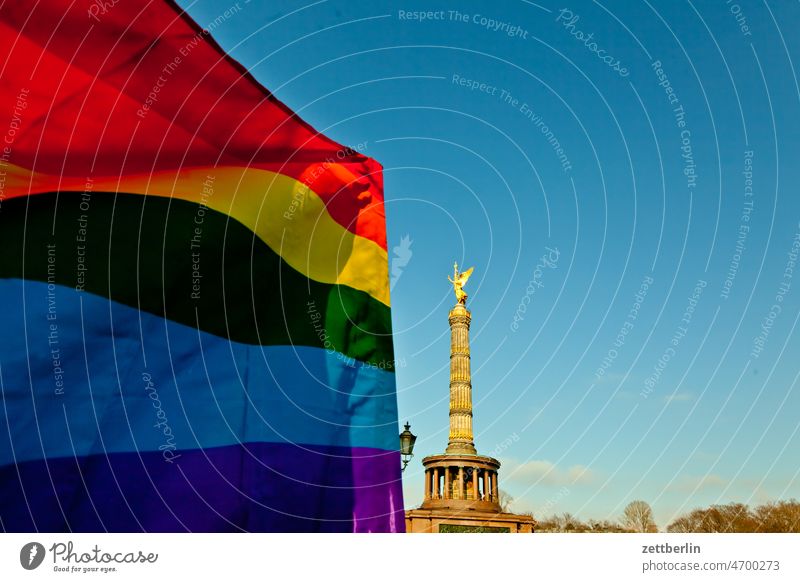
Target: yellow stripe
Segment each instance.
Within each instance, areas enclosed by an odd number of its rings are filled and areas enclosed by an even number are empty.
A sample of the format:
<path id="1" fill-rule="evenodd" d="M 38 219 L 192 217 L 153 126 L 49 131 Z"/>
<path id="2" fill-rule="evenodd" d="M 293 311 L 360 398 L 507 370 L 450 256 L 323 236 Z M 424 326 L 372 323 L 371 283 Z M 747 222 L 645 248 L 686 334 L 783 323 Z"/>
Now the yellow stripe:
<path id="1" fill-rule="evenodd" d="M 305 184 L 282 174 L 256 168 L 223 167 L 219 168 L 196 168 L 114 178 L 92 178 L 87 189 L 86 181 L 75 178 L 33 174 L 28 170 L 10 164 L 7 168 L 6 196 L 53 191 L 105 191 L 177 198 L 199 204 L 197 220 L 202 220 L 202 210 L 204 206 L 230 216 L 249 228 L 297 271 L 316 281 L 347 286 L 364 291 L 388 306 L 390 302 L 388 282 L 388 256 L 386 251 L 373 241 L 354 234 L 336 222 L 328 213 L 322 199 Z"/>

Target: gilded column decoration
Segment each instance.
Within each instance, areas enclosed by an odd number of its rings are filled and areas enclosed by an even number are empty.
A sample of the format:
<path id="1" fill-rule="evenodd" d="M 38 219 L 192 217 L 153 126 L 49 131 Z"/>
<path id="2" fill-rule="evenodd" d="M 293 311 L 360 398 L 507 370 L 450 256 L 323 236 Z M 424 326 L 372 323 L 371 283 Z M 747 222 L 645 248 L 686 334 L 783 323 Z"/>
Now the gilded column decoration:
<path id="1" fill-rule="evenodd" d="M 497 459 L 477 453 L 474 443 L 471 368 L 471 356 L 469 342 L 469 330 L 471 322 L 471 312 L 466 306 L 467 294 L 462 289 L 473 272 L 472 268 L 460 273 L 455 263 L 452 277 L 447 278 L 453 286 L 456 303 L 449 312 L 450 337 L 449 416 L 449 437 L 444 454 L 427 456 L 421 462 L 433 479 L 429 487 L 422 506 L 406 511 L 406 527 L 409 532 L 533 532 L 536 521 L 530 516 L 504 512 L 499 504 L 498 471 L 501 465 Z"/>
<path id="2" fill-rule="evenodd" d="M 446 453 L 477 454 L 473 440 L 472 413 L 472 405 L 469 336 L 471 313 L 465 306 L 467 295 L 462 289 L 473 272 L 473 267 L 462 273 L 458 272 L 458 266 L 454 263 L 454 276 L 448 279 L 453 285 L 457 303 L 448 314 L 451 331 L 450 378 L 450 424 L 449 439 Z"/>

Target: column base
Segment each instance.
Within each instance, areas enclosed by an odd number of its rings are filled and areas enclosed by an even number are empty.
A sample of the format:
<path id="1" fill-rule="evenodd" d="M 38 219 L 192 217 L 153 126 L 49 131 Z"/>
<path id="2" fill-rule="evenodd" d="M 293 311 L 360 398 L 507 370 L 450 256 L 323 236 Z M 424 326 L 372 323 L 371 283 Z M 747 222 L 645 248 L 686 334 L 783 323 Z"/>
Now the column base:
<path id="1" fill-rule="evenodd" d="M 445 454 L 460 454 L 477 455 L 477 451 L 475 447 L 472 443 L 452 442 L 448 444 L 445 450 Z"/>

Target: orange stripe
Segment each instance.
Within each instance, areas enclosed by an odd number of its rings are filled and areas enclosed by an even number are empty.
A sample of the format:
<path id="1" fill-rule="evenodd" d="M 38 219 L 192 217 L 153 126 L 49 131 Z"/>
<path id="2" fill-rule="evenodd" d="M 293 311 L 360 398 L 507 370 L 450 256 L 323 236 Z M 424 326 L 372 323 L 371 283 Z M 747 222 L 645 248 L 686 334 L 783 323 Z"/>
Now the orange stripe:
<path id="1" fill-rule="evenodd" d="M 196 219 L 201 229 L 203 208 L 207 207 L 226 214 L 249 228 L 297 271 L 318 282 L 348 286 L 365 292 L 386 305 L 390 304 L 388 282 L 388 256 L 386 250 L 372 240 L 354 234 L 332 219 L 321 197 L 305 184 L 282 174 L 260 169 L 235 167 L 199 168 L 157 172 L 150 175 L 132 175 L 119 178 L 104 177 L 85 180 L 41 174 L 11 165 L 7 167 L 5 195 L 11 197 L 57 191 L 115 192 L 177 198 L 199 204 Z"/>

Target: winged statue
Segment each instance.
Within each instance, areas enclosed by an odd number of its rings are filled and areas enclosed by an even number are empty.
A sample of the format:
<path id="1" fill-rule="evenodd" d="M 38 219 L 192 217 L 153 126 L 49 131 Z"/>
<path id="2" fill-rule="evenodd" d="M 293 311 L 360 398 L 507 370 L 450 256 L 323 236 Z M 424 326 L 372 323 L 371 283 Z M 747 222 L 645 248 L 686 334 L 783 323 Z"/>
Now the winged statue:
<path id="1" fill-rule="evenodd" d="M 448 277 L 448 279 L 453 285 L 456 298 L 458 303 L 465 304 L 467 296 L 467 293 L 463 291 L 463 287 L 470 277 L 474 269 L 474 266 L 463 272 L 459 273 L 457 263 L 454 263 L 454 273 L 453 278 Z"/>

